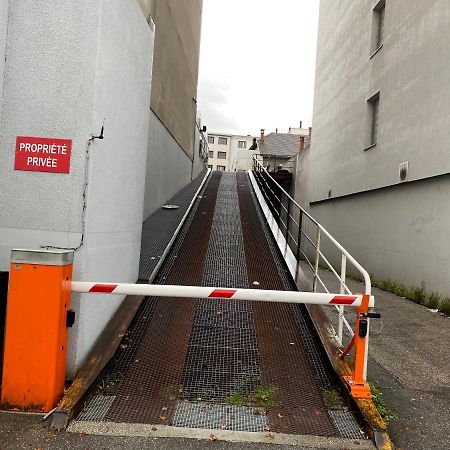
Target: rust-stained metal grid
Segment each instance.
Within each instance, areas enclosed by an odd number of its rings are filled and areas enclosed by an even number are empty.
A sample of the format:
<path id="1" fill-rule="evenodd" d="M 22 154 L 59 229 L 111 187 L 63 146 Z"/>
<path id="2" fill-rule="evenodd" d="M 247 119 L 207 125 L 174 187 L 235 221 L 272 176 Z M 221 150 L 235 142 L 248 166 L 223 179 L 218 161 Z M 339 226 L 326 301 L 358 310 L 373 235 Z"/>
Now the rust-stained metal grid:
<path id="1" fill-rule="evenodd" d="M 313 369 L 311 364 L 290 305 L 256 302 L 253 306 L 261 365 L 266 382 L 276 393 L 276 405 L 267 410 L 269 426 L 273 431 L 300 434 L 312 434 L 326 436 L 340 436 L 338 431 L 330 418 Z M 248 277 L 259 282 L 258 288 L 284 290 L 285 286 L 276 265 L 269 247 L 270 241 L 263 229 L 264 223 L 260 221 L 246 174 L 238 174 L 238 189 Z M 285 265 L 278 267 L 283 270 Z"/>
<path id="2" fill-rule="evenodd" d="M 311 324 L 299 305 L 251 303 L 216 299 L 200 300 L 147 298 L 143 303 L 115 356 L 100 380 L 97 398 L 85 414 L 117 422 L 161 423 L 185 426 L 257 431 L 268 429 L 280 432 L 361 438 L 357 423 L 348 411 L 327 411 L 320 389 L 332 387 L 332 378 L 328 373 Z M 259 289 L 294 289 L 292 283 L 256 203 L 245 175 L 238 175 L 238 191 L 234 174 L 213 174 L 204 192 L 205 197 L 195 207 L 173 247 L 155 282 L 160 283 L 256 288 L 252 281 L 259 281 Z M 228 396 L 237 393 L 250 393 L 261 387 L 276 391 L 266 415 L 259 415 L 260 409 L 216 404 Z M 115 396 L 113 400 L 106 399 L 104 394 Z"/>
<path id="3" fill-rule="evenodd" d="M 157 423 L 168 424 L 177 402 L 180 391 L 180 380 L 186 354 L 189 335 L 197 301 L 190 299 L 170 299 L 146 298 L 143 302 L 119 348 L 99 379 L 97 385 L 97 393 L 114 395 L 115 399 L 105 416 L 104 420 L 118 422 Z M 158 284 L 198 285 L 201 280 L 217 192 L 221 174 L 217 173 L 212 175 L 202 193 L 202 198 L 198 200 L 155 281 Z"/>
<path id="4" fill-rule="evenodd" d="M 228 397 L 237 393 L 243 395 L 248 394 L 257 386 L 260 375 L 259 363 L 252 309 L 248 302 L 213 299 L 206 299 L 198 302 L 182 379 L 183 388 L 186 398 L 193 400 L 223 401 Z M 202 285 L 207 286 L 247 287 L 248 283 L 236 182 L 235 174 L 225 173 L 222 177 L 217 196 L 209 245 L 205 263 Z M 225 336 L 233 338 L 232 346 L 228 345 Z"/>

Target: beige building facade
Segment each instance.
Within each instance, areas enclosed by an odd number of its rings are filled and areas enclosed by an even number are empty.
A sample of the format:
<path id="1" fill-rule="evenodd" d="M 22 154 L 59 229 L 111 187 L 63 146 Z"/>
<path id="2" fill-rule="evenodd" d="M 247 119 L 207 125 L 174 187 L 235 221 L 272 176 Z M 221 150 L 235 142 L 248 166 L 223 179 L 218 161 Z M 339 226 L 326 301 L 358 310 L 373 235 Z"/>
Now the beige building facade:
<path id="1" fill-rule="evenodd" d="M 450 2 L 443 0 L 367 0 L 356 2 L 336 2 L 332 0 L 321 0 L 312 139 L 311 148 L 298 157 L 296 195 L 298 200 L 341 241 L 376 278 L 392 280 L 410 286 L 422 286 L 427 292 L 436 291 L 446 296 L 450 295 L 450 280 L 448 276 L 450 239 L 448 228 L 450 213 L 448 202 L 450 191 L 450 61 L 448 55 L 448 43 L 450 39 Z"/>

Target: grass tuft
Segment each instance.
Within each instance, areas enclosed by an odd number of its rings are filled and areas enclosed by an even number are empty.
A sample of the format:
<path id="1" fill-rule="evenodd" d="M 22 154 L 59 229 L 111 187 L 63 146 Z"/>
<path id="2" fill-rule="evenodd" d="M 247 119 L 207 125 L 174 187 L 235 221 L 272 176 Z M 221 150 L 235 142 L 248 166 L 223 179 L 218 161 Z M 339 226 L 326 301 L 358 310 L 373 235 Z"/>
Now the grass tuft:
<path id="1" fill-rule="evenodd" d="M 397 415 L 386 406 L 382 398 L 382 394 L 375 386 L 372 382 L 369 382 L 370 387 L 373 397 L 373 401 L 379 413 L 384 420 L 388 421 L 397 419 Z"/>
<path id="2" fill-rule="evenodd" d="M 425 306 L 432 309 L 439 309 L 440 312 L 450 316 L 450 298 L 446 298 L 442 300 L 441 296 L 437 292 L 432 292 L 428 298 L 425 291 L 422 287 L 409 288 L 401 284 L 394 283 L 389 280 L 380 280 L 372 279 L 372 286 L 383 290 Z"/>
<path id="3" fill-rule="evenodd" d="M 434 292 L 432 292 L 428 300 L 427 304 L 428 308 L 433 309 L 438 309 L 441 303 L 441 297 L 438 293 Z"/>
<path id="4" fill-rule="evenodd" d="M 441 312 L 449 316 L 450 316 L 450 298 L 447 297 L 442 301 L 440 306 L 439 309 Z"/>

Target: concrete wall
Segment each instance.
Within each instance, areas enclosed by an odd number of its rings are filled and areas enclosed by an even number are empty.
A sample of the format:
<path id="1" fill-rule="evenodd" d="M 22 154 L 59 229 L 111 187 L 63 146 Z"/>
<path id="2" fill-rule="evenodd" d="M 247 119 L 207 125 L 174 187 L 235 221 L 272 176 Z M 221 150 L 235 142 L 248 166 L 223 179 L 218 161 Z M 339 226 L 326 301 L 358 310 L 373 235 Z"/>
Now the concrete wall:
<path id="1" fill-rule="evenodd" d="M 428 292 L 435 291 L 445 295 L 450 295 L 450 279 L 448 275 L 450 264 L 450 244 L 448 228 L 450 221 L 450 209 L 446 206 L 450 197 L 450 175 L 445 175 L 440 177 L 373 191 L 344 198 L 328 200 L 311 206 L 311 212 L 333 235 L 375 278 L 394 281 L 410 286 L 423 286 Z"/>
<path id="2" fill-rule="evenodd" d="M 191 181 L 192 161 L 169 132 L 153 111 L 150 111 L 148 142 L 148 156 L 146 172 L 146 178 L 144 208 L 143 215 L 145 221 L 151 214 Z"/>
<path id="3" fill-rule="evenodd" d="M 384 38 L 382 47 L 373 55 L 372 27 L 374 0 L 355 2 L 336 2 L 332 0 L 322 0 L 320 10 L 312 141 L 311 148 L 298 158 L 296 186 L 296 199 L 309 210 L 376 278 L 390 279 L 412 286 L 424 285 L 428 291 L 435 290 L 450 296 L 450 282 L 447 277 L 449 260 L 445 250 L 450 248 L 450 235 L 445 231 L 449 222 L 448 208 L 449 178 L 450 164 L 447 145 L 450 141 L 450 68 L 447 45 L 450 39 L 450 3 L 444 0 L 412 1 L 392 0 L 386 1 Z M 366 100 L 380 91 L 378 140 L 375 146 L 367 150 L 369 110 Z M 399 163 L 409 161 L 409 170 L 406 182 L 399 182 Z"/>
<path id="4" fill-rule="evenodd" d="M 143 216 L 144 220 L 199 174 L 204 168 L 204 163 L 199 156 L 199 131 L 196 126 L 197 106 L 196 102 L 202 14 L 202 0 L 194 0 L 187 2 L 181 2 L 177 0 L 137 0 L 147 21 L 155 23 L 155 43 L 151 95 L 151 108 L 149 125 L 148 158 L 146 173 L 145 202 Z"/>
<path id="5" fill-rule="evenodd" d="M 0 0 L 0 119 L 1 121 L 2 109 L 3 88 L 4 74 L 5 63 L 6 49 L 7 34 L 8 16 L 8 10 L 9 0 Z"/>
<path id="6" fill-rule="evenodd" d="M 150 14 L 155 24 L 156 29 L 154 61 L 154 68 L 151 97 L 151 107 L 162 122 L 170 131 L 172 135 L 186 154 L 192 159 L 195 152 L 193 145 L 194 137 L 194 125 L 196 118 L 196 104 L 193 99 L 197 97 L 197 91 L 202 13 L 202 0 L 181 1 L 177 0 L 140 0 L 144 13 Z"/>
<path id="7" fill-rule="evenodd" d="M 337 2 L 333 0 L 321 0 L 320 12 L 313 127 L 313 154 L 311 160 L 311 183 L 310 198 L 316 201 L 327 198 L 329 188 L 337 196 L 399 183 L 399 164 L 409 160 L 409 181 L 449 172 L 448 143 L 450 139 L 450 67 L 447 44 L 450 40 L 450 3 L 446 0 L 392 0 L 386 1 L 385 20 L 385 36 L 382 48 L 371 58 L 372 21 L 374 0 L 351 2 Z M 368 129 L 368 112 L 367 99 L 380 90 L 379 129 L 377 145 L 366 152 Z"/>
<path id="8" fill-rule="evenodd" d="M 84 233 L 84 245 L 76 251 L 74 279 L 135 282 L 137 277 L 144 192 L 144 178 L 147 155 L 146 147 L 149 117 L 149 104 L 153 35 L 135 0 L 117 2 L 113 0 L 68 2 L 59 0 L 50 3 L 27 0 L 10 0 L 3 108 L 0 126 L 0 234 L 0 270 L 7 270 L 11 247 L 78 247 Z M 19 135 L 59 137 L 73 140 L 70 175 L 13 171 L 15 138 Z M 68 362 L 68 376 L 72 375 L 84 360 L 97 337 L 122 300 L 73 296 L 73 306 L 77 313 L 76 326 L 70 330 Z M 86 154 L 90 136 L 99 134 L 104 119 L 105 123 L 105 140 L 95 140 L 89 148 L 90 156 L 86 175 Z M 87 177 L 87 210 L 83 213 L 83 191 Z"/>

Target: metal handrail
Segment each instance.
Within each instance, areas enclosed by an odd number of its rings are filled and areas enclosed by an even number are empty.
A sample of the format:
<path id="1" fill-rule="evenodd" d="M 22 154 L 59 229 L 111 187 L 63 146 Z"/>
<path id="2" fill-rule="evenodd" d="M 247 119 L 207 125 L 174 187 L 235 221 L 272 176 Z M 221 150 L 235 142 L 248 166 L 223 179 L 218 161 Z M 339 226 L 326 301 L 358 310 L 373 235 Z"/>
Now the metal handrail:
<path id="1" fill-rule="evenodd" d="M 301 260 L 305 261 L 313 273 L 313 291 L 316 292 L 319 284 L 326 292 L 330 292 L 318 271 L 322 260 L 339 282 L 341 294 L 352 293 L 346 283 L 347 273 L 347 263 L 351 264 L 363 277 L 365 285 L 365 295 L 371 295 L 371 283 L 369 274 L 347 250 L 315 219 L 296 202 L 293 198 L 271 175 L 258 159 L 257 155 L 253 155 L 253 174 L 260 189 L 269 206 L 274 212 L 273 216 L 277 222 L 280 230 L 286 241 L 284 245 L 284 254 L 285 258 L 289 246 L 292 251 L 296 249 L 296 264 L 295 281 L 297 282 Z M 325 255 L 319 242 L 326 237 L 341 254 L 340 275 Z M 343 346 L 343 338 L 344 326 L 353 337 L 353 330 L 345 316 L 343 306 L 336 306 L 338 313 L 338 329 L 336 334 L 339 344 Z M 306 217 L 316 229 L 316 234 L 314 238 L 308 236 L 306 227 L 303 231 Z M 308 251 L 301 248 L 302 241 L 312 246 L 311 252 L 316 256 L 310 259 L 307 255 Z M 298 209 L 299 217 L 298 224 L 293 215 L 292 205 Z M 297 240 L 292 233 L 290 226 L 294 226 L 298 231 Z"/>
<path id="2" fill-rule="evenodd" d="M 353 265 L 363 276 L 365 284 L 365 294 L 370 296 L 371 292 L 371 284 L 370 275 L 346 249 L 318 222 L 305 210 L 291 197 L 277 181 L 273 179 L 269 173 L 260 163 L 254 156 L 253 158 L 254 162 L 258 165 L 260 169 L 268 175 L 271 179 L 293 204 L 321 230 L 330 240 L 347 258 Z"/>

